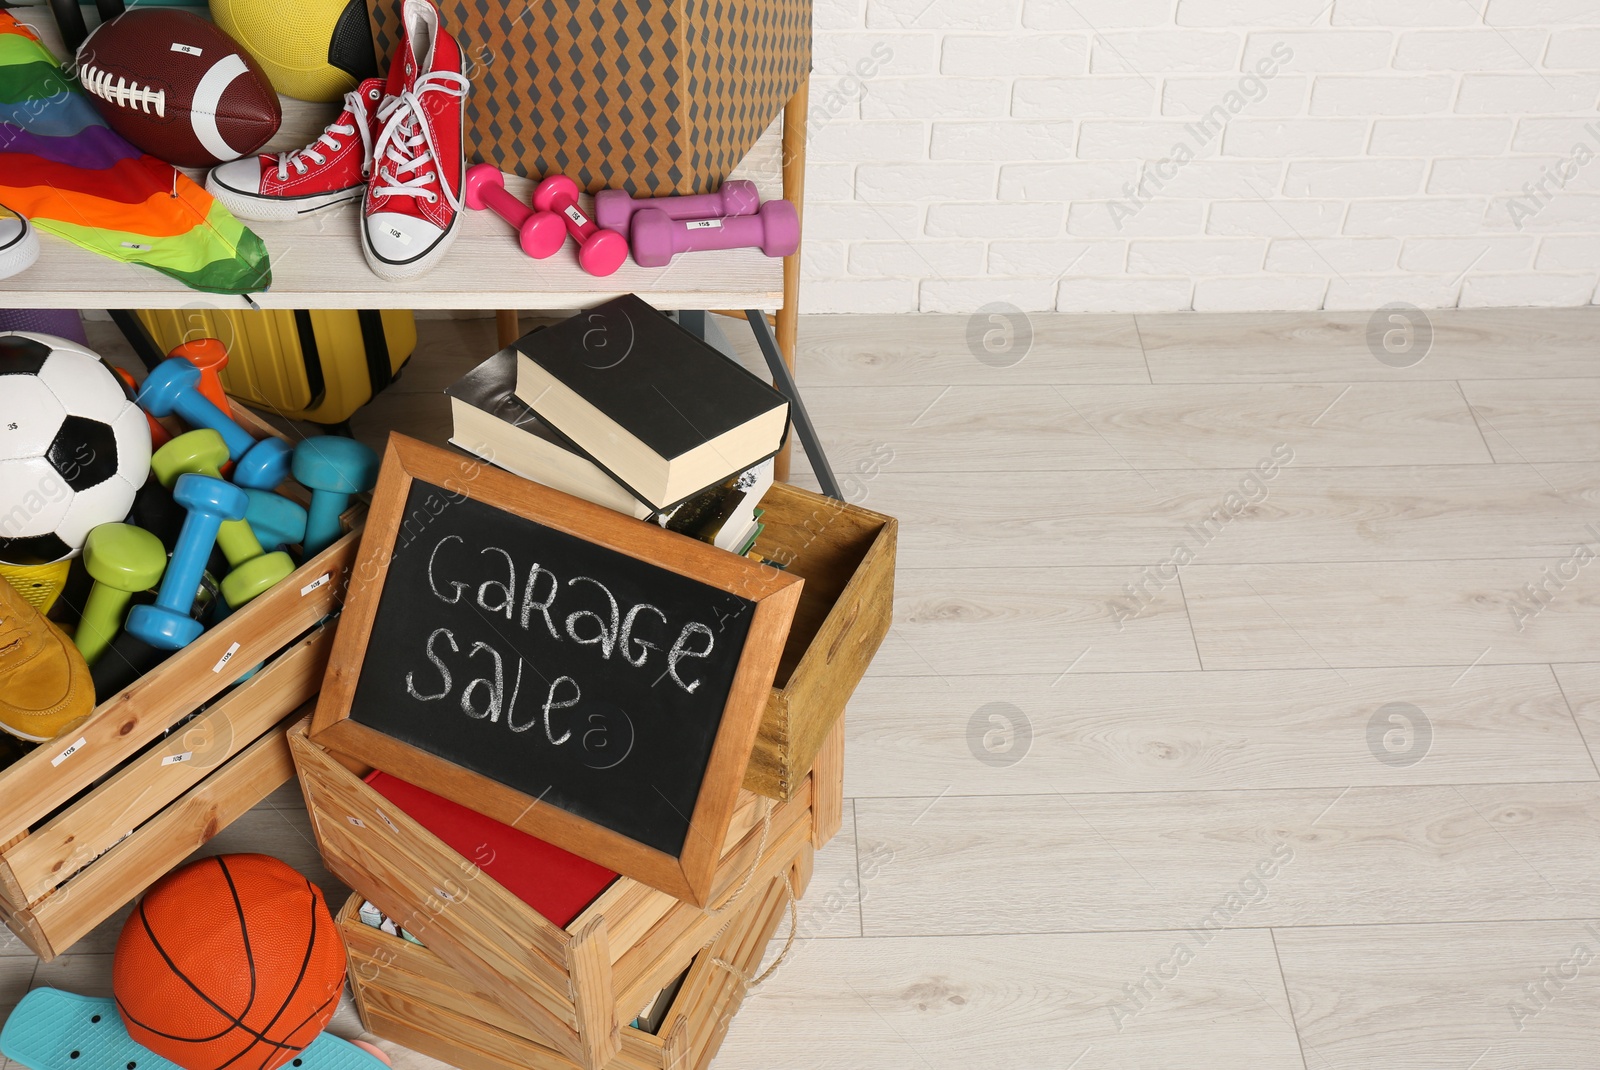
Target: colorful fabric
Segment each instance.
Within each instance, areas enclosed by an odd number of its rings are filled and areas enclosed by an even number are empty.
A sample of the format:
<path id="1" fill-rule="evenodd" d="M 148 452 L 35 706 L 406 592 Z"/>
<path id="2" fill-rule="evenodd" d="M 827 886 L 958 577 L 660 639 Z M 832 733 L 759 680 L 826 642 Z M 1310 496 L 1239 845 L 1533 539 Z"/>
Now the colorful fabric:
<path id="1" fill-rule="evenodd" d="M 267 289 L 272 281 L 265 243 L 181 171 L 133 146 L 109 128 L 74 81 L 35 36 L 6 11 L 0 10 L 0 201 L 29 218 L 37 228 L 114 259 L 149 266 L 198 290 L 242 295 Z"/>

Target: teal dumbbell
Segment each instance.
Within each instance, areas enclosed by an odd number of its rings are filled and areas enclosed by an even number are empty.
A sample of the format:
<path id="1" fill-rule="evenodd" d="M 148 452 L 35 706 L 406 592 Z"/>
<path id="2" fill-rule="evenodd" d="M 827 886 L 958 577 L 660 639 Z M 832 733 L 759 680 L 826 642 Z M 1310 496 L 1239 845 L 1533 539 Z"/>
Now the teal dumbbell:
<path id="1" fill-rule="evenodd" d="M 245 518 L 263 547 L 269 551 L 282 550 L 289 546 L 301 546 L 305 541 L 308 518 L 306 509 L 297 503 L 272 492 L 258 489 L 245 489 L 249 504 Z"/>
<path id="2" fill-rule="evenodd" d="M 313 557 L 339 538 L 341 531 L 339 519 L 354 495 L 371 489 L 376 484 L 380 460 L 374 451 L 353 439 L 331 436 L 320 436 L 303 440 L 295 447 L 293 465 L 294 478 L 312 492 L 303 551 L 306 558 Z"/>

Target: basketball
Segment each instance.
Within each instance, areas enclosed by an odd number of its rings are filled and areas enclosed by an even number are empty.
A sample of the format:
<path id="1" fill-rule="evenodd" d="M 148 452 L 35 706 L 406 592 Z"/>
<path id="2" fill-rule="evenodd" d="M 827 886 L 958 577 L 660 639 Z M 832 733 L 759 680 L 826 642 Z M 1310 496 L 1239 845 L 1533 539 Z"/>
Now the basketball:
<path id="1" fill-rule="evenodd" d="M 120 1015 L 133 1039 L 185 1070 L 272 1070 L 290 1061 L 320 1034 L 339 1006 L 347 966 L 343 947 L 320 890 L 287 864 L 265 855 L 237 854 L 202 859 L 169 874 L 151 887 L 122 928 L 113 960 L 113 990 Z"/>
<path id="2" fill-rule="evenodd" d="M 277 0 L 210 0 L 211 18 L 252 55 L 279 93 L 304 101 L 337 102 L 363 78 L 377 76 L 377 65 L 371 41 L 365 0 L 304 0 L 288 6 Z"/>

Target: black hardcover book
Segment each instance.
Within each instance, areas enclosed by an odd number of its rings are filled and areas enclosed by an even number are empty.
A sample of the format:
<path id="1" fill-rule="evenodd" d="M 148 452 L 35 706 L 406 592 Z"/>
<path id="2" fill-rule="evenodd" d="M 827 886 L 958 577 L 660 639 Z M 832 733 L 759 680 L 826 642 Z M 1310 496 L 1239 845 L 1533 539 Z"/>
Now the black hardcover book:
<path id="1" fill-rule="evenodd" d="M 655 512 L 586 456 L 580 448 L 543 422 L 515 393 L 518 355 L 514 348 L 503 349 L 444 390 L 451 399 L 453 423 L 452 444 L 513 473 L 643 520 Z"/>
<path id="2" fill-rule="evenodd" d="M 788 403 L 778 391 L 632 294 L 623 296 L 518 340 L 517 396 L 545 421 L 567 437 L 640 498 L 661 509 L 752 466 L 779 450 L 788 427 Z"/>

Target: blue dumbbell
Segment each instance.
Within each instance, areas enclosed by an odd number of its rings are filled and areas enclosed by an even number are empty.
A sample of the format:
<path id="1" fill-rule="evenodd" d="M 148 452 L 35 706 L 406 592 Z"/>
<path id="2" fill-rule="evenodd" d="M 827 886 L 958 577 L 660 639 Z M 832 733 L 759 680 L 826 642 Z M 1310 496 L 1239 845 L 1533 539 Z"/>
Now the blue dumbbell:
<path id="1" fill-rule="evenodd" d="M 267 437 L 258 441 L 237 461 L 232 477 L 233 482 L 242 487 L 265 491 L 273 490 L 284 482 L 289 476 L 292 468 L 293 448 L 287 441 L 273 437 Z"/>
<path id="2" fill-rule="evenodd" d="M 305 508 L 281 495 L 257 489 L 247 489 L 245 492 L 249 500 L 245 518 L 266 550 L 280 550 L 292 545 L 301 545 L 305 542 L 308 516 Z"/>
<path id="3" fill-rule="evenodd" d="M 179 650 L 196 640 L 205 628 L 189 615 L 208 559 L 223 521 L 243 519 L 249 503 L 245 491 L 219 479 L 191 473 L 180 476 L 174 486 L 174 499 L 188 512 L 154 604 L 135 606 L 129 613 L 124 630 L 154 647 L 167 650 Z"/>
<path id="4" fill-rule="evenodd" d="M 194 429 L 209 428 L 219 433 L 227 444 L 230 458 L 237 462 L 257 441 L 200 392 L 201 370 L 189 361 L 181 357 L 165 360 L 151 371 L 139 391 L 135 403 L 157 418 L 177 414 Z"/>
<path id="5" fill-rule="evenodd" d="M 307 531 L 303 548 L 306 559 L 312 557 L 336 541 L 341 532 L 339 519 L 354 494 L 369 490 L 375 485 L 380 461 L 375 451 L 353 439 L 330 436 L 320 436 L 303 440 L 295 447 L 293 465 L 294 478 L 313 492 L 308 516 Z"/>

